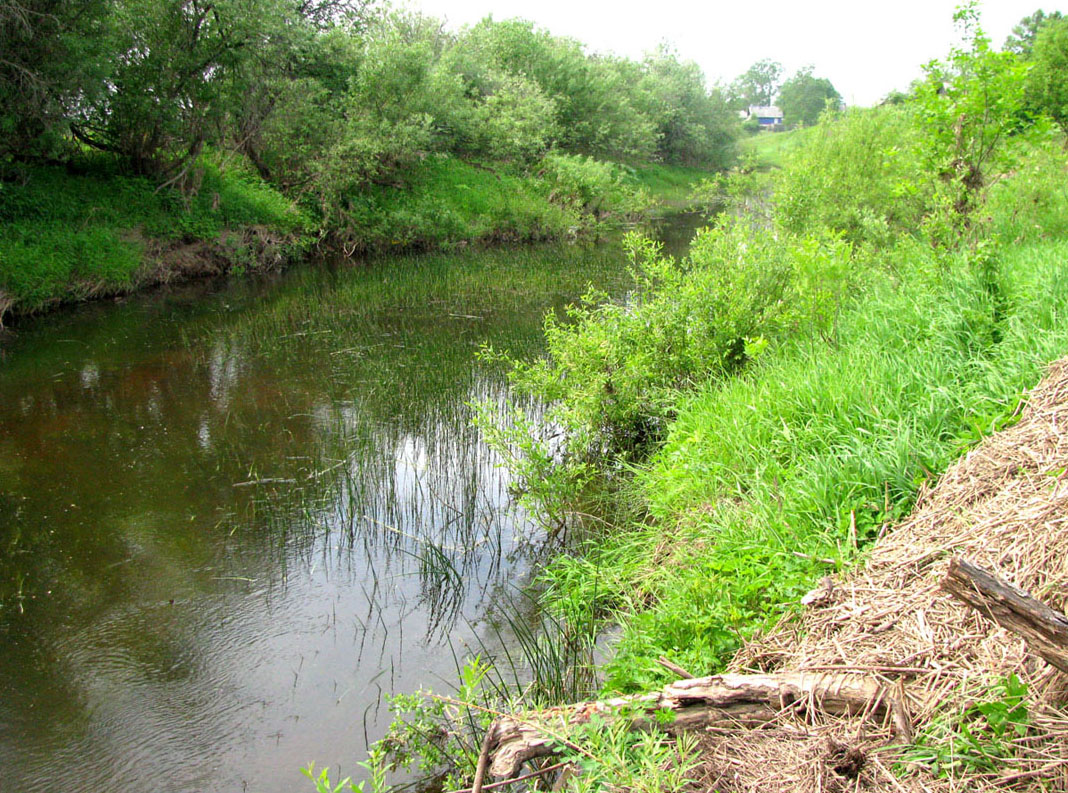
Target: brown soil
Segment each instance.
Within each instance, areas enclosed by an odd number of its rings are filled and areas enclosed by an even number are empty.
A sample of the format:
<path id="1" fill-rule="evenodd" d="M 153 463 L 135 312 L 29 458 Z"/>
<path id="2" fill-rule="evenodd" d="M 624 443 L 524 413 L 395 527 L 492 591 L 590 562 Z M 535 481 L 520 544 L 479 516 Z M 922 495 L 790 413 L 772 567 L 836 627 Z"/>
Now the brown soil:
<path id="1" fill-rule="evenodd" d="M 137 231 L 130 232 L 130 238 L 141 246 L 145 252 L 146 263 L 137 286 L 142 287 L 222 274 L 240 265 L 258 269 L 276 268 L 285 264 L 284 249 L 288 239 L 263 226 L 250 226 L 237 230 L 225 230 L 216 240 L 166 243 L 142 237 Z"/>
<path id="2" fill-rule="evenodd" d="M 703 736 L 698 789 L 713 791 L 974 791 L 997 790 L 1068 791 L 1068 710 L 1062 707 L 1068 691 L 1068 677 L 1029 652 L 1023 641 L 942 592 L 938 585 L 953 555 L 977 563 L 1063 612 L 1068 600 L 1068 358 L 1053 364 L 1042 382 L 1030 395 L 1018 424 L 987 439 L 951 468 L 934 487 L 922 492 L 913 516 L 878 540 L 862 567 L 824 589 L 805 613 L 787 620 L 743 649 L 732 664 L 732 671 L 798 670 L 877 676 L 905 703 L 915 739 L 938 747 L 944 762 L 940 767 L 903 748 L 907 741 L 888 723 L 881 725 L 860 717 L 827 719 L 784 712 L 777 722 L 759 729 L 716 730 Z M 1001 698 L 996 686 L 1013 674 L 1027 685 L 1027 726 L 1019 733 L 1011 728 L 999 735 L 973 705 Z M 978 737 L 977 748 L 969 749 L 964 730 Z"/>

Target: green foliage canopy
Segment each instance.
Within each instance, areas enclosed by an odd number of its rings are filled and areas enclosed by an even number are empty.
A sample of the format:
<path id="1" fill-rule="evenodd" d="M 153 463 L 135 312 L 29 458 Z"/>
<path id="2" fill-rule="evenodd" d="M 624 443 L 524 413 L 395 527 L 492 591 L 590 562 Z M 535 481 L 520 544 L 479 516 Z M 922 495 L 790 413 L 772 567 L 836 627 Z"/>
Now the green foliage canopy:
<path id="1" fill-rule="evenodd" d="M 1027 102 L 1030 106 L 1050 116 L 1063 130 L 1068 131 L 1068 19 L 1058 18 L 1043 26 L 1035 42 L 1032 55 L 1032 65 L 1028 75 L 1025 90 Z"/>
<path id="2" fill-rule="evenodd" d="M 784 115 L 784 123 L 789 126 L 810 125 L 814 124 L 829 102 L 836 105 L 841 101 L 841 96 L 828 79 L 813 77 L 813 67 L 809 66 L 801 69 L 781 86 L 779 103 Z"/>
<path id="3" fill-rule="evenodd" d="M 1059 10 L 1048 14 L 1039 9 L 1032 14 L 1021 19 L 1019 23 L 1014 26 L 1004 45 L 1004 49 L 1024 58 L 1030 58 L 1036 41 L 1041 30 L 1048 24 L 1062 20 L 1062 15 Z"/>
<path id="4" fill-rule="evenodd" d="M 732 93 L 735 104 L 739 110 L 752 105 L 768 106 L 772 104 L 779 91 L 783 70 L 782 65 L 776 61 L 766 58 L 755 63 L 732 84 Z"/>

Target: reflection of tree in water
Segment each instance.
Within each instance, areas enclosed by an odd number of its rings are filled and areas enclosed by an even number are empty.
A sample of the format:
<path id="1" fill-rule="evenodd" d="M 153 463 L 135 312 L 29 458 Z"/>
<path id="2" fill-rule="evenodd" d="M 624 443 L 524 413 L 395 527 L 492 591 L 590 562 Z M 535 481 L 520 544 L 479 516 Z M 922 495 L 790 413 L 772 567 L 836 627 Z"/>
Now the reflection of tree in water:
<path id="1" fill-rule="evenodd" d="M 35 768 L 22 753 L 30 747 L 75 747 L 101 765 L 122 754 L 121 736 L 143 733 L 209 754 L 233 743 L 231 707 L 240 700 L 242 653 L 267 653 L 281 615 L 312 635 L 351 631 L 352 664 L 388 669 L 410 646 L 440 643 L 456 626 L 475 621 L 524 568 L 515 537 L 527 530 L 509 513 L 506 480 L 470 422 L 469 401 L 508 399 L 503 373 L 473 361 L 481 342 L 527 351 L 540 339 L 542 307 L 579 294 L 593 274 L 591 254 L 577 250 L 548 262 L 509 262 L 503 251 L 463 274 L 431 278 L 421 269 L 365 296 L 358 288 L 369 274 L 304 272 L 268 295 L 226 293 L 190 301 L 157 298 L 65 315 L 37 331 L 27 328 L 4 360 L 0 391 L 0 717 L 0 764 L 30 780 Z M 338 591 L 343 614 L 327 614 L 307 625 L 276 607 L 320 579 Z M 196 726 L 173 723 L 176 712 L 202 722 Z"/>

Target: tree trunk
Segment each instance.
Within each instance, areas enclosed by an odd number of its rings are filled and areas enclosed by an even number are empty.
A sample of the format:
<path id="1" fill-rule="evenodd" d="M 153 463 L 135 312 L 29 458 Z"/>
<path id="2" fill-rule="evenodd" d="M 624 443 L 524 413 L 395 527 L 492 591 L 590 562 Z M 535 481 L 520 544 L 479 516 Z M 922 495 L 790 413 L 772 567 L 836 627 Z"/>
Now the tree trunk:
<path id="1" fill-rule="evenodd" d="M 947 575 L 940 584 L 942 589 L 1005 628 L 1023 637 L 1035 653 L 1060 670 L 1068 672 L 1068 618 L 981 568 L 961 559 L 952 559 Z"/>
<path id="2" fill-rule="evenodd" d="M 885 687 L 873 679 L 859 675 L 795 672 L 791 673 L 747 675 L 730 674 L 682 680 L 667 685 L 659 692 L 553 708 L 523 717 L 501 717 L 490 726 L 490 770 L 495 777 L 513 777 L 527 760 L 556 753 L 561 743 L 555 736 L 564 734 L 569 727 L 586 722 L 599 713 L 605 719 L 616 718 L 622 712 L 632 720 L 632 729 L 661 729 L 671 733 L 717 725 L 724 726 L 754 725 L 771 721 L 786 709 L 801 712 L 816 710 L 835 715 L 869 714 L 878 719 L 894 718 L 902 728 L 902 712 Z M 670 711 L 671 719 L 658 720 L 656 713 Z"/>

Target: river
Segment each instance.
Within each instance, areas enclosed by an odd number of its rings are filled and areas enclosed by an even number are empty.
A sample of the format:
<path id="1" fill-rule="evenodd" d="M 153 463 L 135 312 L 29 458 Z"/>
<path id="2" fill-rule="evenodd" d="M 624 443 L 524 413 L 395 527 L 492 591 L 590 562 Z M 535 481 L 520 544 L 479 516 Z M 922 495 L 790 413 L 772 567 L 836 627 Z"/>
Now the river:
<path id="1" fill-rule="evenodd" d="M 550 246 L 395 258 L 368 266 L 300 267 L 280 275 L 198 283 L 61 311 L 20 324 L 0 340 L 0 788 L 7 793 L 119 791 L 258 791 L 280 793 L 312 789 L 298 770 L 310 760 L 358 778 L 355 763 L 390 724 L 386 693 L 449 688 L 459 657 L 497 642 L 493 606 L 528 581 L 538 550 L 538 529 L 509 499 L 507 476 L 471 424 L 472 402 L 506 404 L 512 399 L 501 367 L 475 358 L 483 343 L 527 356 L 538 353 L 543 312 L 572 302 L 590 283 L 617 295 L 626 287 L 626 264 L 617 243 L 594 246 Z M 667 228 L 673 248 L 689 238 L 692 221 Z"/>

